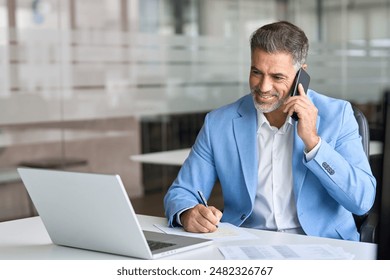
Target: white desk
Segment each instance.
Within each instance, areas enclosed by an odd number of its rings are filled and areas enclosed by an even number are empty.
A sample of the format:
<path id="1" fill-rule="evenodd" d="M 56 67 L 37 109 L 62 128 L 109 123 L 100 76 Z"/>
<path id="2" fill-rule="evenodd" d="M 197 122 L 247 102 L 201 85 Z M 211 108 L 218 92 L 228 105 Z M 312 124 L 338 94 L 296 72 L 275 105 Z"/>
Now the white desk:
<path id="1" fill-rule="evenodd" d="M 121 256 L 90 251 L 77 249 L 54 245 L 51 241 L 39 217 L 23 219 L 0 223 L 0 259 L 5 260 L 38 260 L 61 259 L 69 260 L 73 259 L 78 260 L 86 259 L 91 260 L 108 259 L 112 260 L 119 259 L 129 259 Z M 339 240 L 275 232 L 271 232 L 251 229 L 245 229 L 256 235 L 255 239 L 247 240 L 230 241 L 222 244 L 237 245 L 260 245 L 283 244 L 328 244 L 332 246 L 342 247 L 345 251 L 354 254 L 356 259 L 375 259 L 377 246 L 374 244 Z M 199 260 L 220 259 L 224 259 L 218 249 L 218 242 L 214 242 L 212 245 L 205 247 L 167 257 L 165 259 Z M 167 223 L 165 218 L 138 215 L 142 228 L 146 230 L 157 231 L 153 224 Z"/>
<path id="2" fill-rule="evenodd" d="M 150 153 L 135 155 L 130 156 L 131 160 L 143 163 L 155 164 L 170 165 L 174 165 L 178 166 L 182 165 L 185 160 L 188 156 L 190 152 L 191 148 L 186 149 L 170 150 L 166 151 Z M 378 141 L 370 141 L 370 155 L 381 154 L 382 152 L 382 142 Z"/>

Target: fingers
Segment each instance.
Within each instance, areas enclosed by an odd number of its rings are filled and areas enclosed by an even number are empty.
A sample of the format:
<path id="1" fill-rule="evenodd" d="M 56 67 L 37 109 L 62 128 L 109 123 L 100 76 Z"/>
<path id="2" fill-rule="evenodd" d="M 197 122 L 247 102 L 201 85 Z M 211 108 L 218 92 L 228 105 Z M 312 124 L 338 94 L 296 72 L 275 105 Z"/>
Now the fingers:
<path id="1" fill-rule="evenodd" d="M 303 87 L 301 83 L 300 82 L 298 86 L 298 90 L 300 94 L 300 95 L 305 96 L 306 96 L 306 92 L 305 92 Z"/>
<path id="2" fill-rule="evenodd" d="M 289 115 L 290 117 L 295 111 L 300 119 L 305 116 L 306 112 L 312 111 L 312 110 L 316 109 L 312 103 L 307 96 L 301 84 L 300 85 L 299 83 L 298 88 L 300 95 L 293 96 L 287 99 L 285 103 L 285 106 L 283 111 Z"/>
<path id="3" fill-rule="evenodd" d="M 182 213 L 180 218 L 184 229 L 190 232 L 197 232 L 202 233 L 213 232 L 217 229 L 217 225 L 222 217 L 222 213 L 219 210 L 212 206 L 206 207 L 203 205 L 199 204 L 194 207 Z"/>
<path id="4" fill-rule="evenodd" d="M 209 208 L 213 213 L 217 220 L 217 223 L 219 223 L 219 222 L 222 217 L 222 212 L 218 209 L 213 206 L 209 206 Z"/>

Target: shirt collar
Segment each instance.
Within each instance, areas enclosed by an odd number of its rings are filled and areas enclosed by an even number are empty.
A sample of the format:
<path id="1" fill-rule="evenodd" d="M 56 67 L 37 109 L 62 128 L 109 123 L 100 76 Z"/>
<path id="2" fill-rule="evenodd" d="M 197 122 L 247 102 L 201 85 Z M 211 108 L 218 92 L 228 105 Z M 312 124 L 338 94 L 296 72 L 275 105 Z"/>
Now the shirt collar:
<path id="1" fill-rule="evenodd" d="M 257 115 L 258 123 L 257 130 L 259 133 L 260 128 L 265 124 L 271 127 L 270 123 L 262 112 L 258 110 L 255 111 L 257 111 Z M 280 129 L 281 132 L 284 133 L 287 131 L 288 127 L 293 126 L 293 120 L 289 115 L 286 119 L 285 123 L 283 125 Z"/>

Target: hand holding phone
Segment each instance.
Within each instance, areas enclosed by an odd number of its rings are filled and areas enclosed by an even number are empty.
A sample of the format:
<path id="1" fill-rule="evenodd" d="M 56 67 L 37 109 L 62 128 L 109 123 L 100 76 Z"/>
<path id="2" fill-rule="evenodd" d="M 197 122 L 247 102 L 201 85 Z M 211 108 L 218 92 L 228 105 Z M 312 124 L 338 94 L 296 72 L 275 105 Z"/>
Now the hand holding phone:
<path id="1" fill-rule="evenodd" d="M 307 92 L 310 80 L 310 77 L 306 71 L 302 68 L 300 68 L 297 73 L 292 87 L 290 92 L 290 96 L 300 95 L 299 94 L 298 89 L 298 85 L 301 84 L 302 84 L 303 87 L 305 92 Z M 299 119 L 295 111 L 291 117 L 295 120 L 297 121 Z"/>

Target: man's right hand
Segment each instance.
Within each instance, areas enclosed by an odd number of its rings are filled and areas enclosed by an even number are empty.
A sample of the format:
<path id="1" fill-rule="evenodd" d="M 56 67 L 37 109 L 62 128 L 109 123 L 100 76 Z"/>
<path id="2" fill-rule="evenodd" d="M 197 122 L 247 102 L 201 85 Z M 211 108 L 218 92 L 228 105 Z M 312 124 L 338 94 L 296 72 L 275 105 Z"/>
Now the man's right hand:
<path id="1" fill-rule="evenodd" d="M 189 232 L 201 233 L 214 232 L 217 228 L 218 223 L 222 217 L 222 212 L 216 208 L 212 206 L 207 207 L 201 204 L 199 204 L 194 207 L 185 211 L 181 214 L 180 219 L 184 229 Z"/>

